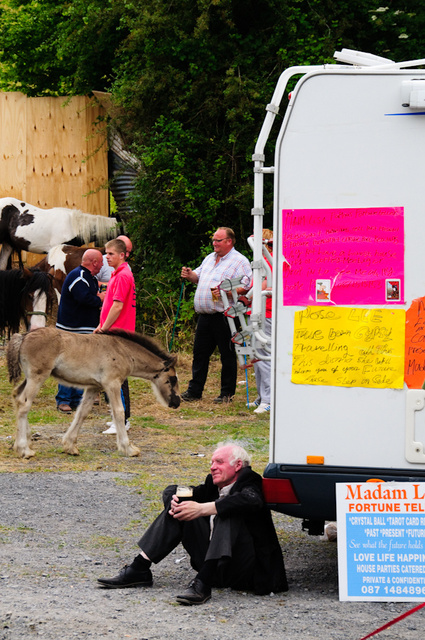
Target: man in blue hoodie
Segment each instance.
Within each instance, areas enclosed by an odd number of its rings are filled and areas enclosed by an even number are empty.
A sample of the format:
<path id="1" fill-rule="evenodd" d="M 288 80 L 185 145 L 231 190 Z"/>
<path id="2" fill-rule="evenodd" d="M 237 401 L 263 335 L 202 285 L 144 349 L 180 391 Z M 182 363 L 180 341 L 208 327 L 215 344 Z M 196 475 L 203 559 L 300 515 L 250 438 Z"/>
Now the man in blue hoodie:
<path id="1" fill-rule="evenodd" d="M 83 255 L 80 266 L 74 269 L 67 275 L 62 289 L 56 325 L 61 330 L 85 334 L 92 333 L 99 323 L 100 311 L 104 294 L 99 292 L 99 284 L 95 276 L 99 273 L 103 263 L 103 255 L 96 249 L 88 249 Z M 84 390 L 58 385 L 58 392 L 56 396 L 57 409 L 63 413 L 69 413 L 78 406 Z"/>

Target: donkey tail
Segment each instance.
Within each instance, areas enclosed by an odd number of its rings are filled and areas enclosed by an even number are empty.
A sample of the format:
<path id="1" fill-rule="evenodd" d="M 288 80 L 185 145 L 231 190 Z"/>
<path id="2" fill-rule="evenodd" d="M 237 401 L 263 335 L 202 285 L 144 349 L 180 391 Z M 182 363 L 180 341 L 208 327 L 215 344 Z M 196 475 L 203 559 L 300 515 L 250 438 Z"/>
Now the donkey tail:
<path id="1" fill-rule="evenodd" d="M 16 384 L 21 376 L 20 351 L 21 347 L 24 337 L 24 335 L 16 333 L 12 337 L 7 348 L 7 364 L 9 375 L 9 382 Z"/>

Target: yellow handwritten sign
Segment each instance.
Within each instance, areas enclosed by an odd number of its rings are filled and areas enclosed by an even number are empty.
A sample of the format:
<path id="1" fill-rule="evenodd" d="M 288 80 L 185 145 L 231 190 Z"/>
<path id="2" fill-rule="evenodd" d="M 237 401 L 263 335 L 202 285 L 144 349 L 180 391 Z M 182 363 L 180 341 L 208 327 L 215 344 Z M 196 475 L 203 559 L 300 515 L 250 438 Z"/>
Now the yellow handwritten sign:
<path id="1" fill-rule="evenodd" d="M 393 388 L 403 389 L 404 363 L 405 311 L 400 309 L 364 309 L 348 307 L 328 307 L 312 306 L 295 313 L 292 372 L 291 381 L 297 384 L 325 385 L 353 387 Z"/>

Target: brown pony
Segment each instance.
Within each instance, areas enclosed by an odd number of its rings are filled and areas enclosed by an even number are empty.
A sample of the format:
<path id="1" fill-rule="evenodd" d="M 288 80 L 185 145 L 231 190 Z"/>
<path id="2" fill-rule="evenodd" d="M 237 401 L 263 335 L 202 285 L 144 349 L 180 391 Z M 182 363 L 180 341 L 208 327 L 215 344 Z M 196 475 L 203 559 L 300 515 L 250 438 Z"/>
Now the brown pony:
<path id="1" fill-rule="evenodd" d="M 29 426 L 27 416 L 34 400 L 42 385 L 50 375 L 66 386 L 81 387 L 85 389 L 82 400 L 70 426 L 62 439 L 65 452 L 75 456 L 79 454 L 76 444 L 80 427 L 88 414 L 100 389 L 104 389 L 108 396 L 117 430 L 117 450 L 127 456 L 137 456 L 141 451 L 129 441 L 124 422 L 124 411 L 121 399 L 121 385 L 128 376 L 143 378 L 150 381 L 158 401 L 167 407 L 178 408 L 180 404 L 178 381 L 175 370 L 176 357 L 163 350 L 152 340 L 141 334 L 116 330 L 101 334 L 74 334 L 54 328 L 42 328 L 26 334 L 15 334 L 10 341 L 7 352 L 7 360 L 10 382 L 18 383 L 22 369 L 26 379 L 13 390 L 17 419 L 17 427 L 14 449 L 18 455 L 28 459 L 36 454 L 28 446 Z"/>

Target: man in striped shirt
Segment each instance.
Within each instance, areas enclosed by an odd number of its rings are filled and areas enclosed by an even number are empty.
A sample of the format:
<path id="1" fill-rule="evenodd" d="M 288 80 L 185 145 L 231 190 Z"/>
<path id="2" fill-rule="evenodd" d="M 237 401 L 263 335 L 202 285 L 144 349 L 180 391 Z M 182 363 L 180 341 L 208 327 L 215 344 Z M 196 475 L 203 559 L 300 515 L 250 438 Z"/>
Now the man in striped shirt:
<path id="1" fill-rule="evenodd" d="M 237 366 L 234 346 L 231 340 L 230 328 L 224 314 L 225 308 L 219 290 L 219 285 L 223 280 L 242 277 L 240 293 L 246 292 L 251 285 L 252 271 L 248 259 L 235 249 L 235 235 L 232 229 L 225 227 L 219 227 L 212 237 L 213 252 L 206 257 L 200 266 L 193 270 L 188 267 L 182 267 L 181 276 L 197 286 L 194 302 L 195 311 L 199 314 L 195 335 L 193 351 L 192 376 L 187 390 L 181 396 L 184 401 L 193 401 L 201 398 L 207 377 L 210 358 L 216 347 L 219 349 L 222 363 L 220 395 L 213 401 L 217 403 L 230 402 L 234 395 L 236 388 Z"/>

